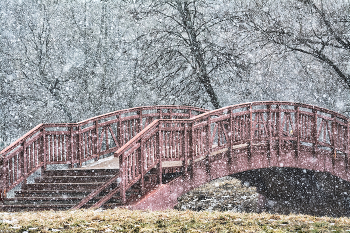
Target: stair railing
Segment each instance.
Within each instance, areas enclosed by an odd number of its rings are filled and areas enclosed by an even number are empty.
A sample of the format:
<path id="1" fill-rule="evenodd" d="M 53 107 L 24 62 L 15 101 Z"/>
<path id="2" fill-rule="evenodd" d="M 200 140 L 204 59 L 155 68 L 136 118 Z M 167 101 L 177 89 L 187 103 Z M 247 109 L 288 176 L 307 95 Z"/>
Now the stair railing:
<path id="1" fill-rule="evenodd" d="M 65 123 L 41 124 L 35 127 L 22 137 L 4 149 L 0 153 L 0 186 L 1 198 L 6 197 L 6 193 L 13 188 L 24 181 L 34 172 L 41 168 L 46 169 L 46 165 L 59 164 L 67 164 L 73 166 L 77 163 L 79 167 L 85 162 L 92 159 L 98 160 L 100 156 L 115 152 L 119 148 L 131 139 L 145 127 L 156 119 L 166 118 L 171 119 L 189 118 L 204 112 L 207 110 L 193 107 L 181 106 L 151 106 L 149 107 L 140 107 L 117 111 L 88 119 L 78 123 Z"/>
<path id="2" fill-rule="evenodd" d="M 271 151 L 276 150 L 279 155 L 283 147 L 293 147 L 297 157 L 301 147 L 311 147 L 316 156 L 317 150 L 329 150 L 335 160 L 338 153 L 347 165 L 348 164 L 349 136 L 349 123 L 348 118 L 336 112 L 310 105 L 288 102 L 255 102 L 231 106 L 207 112 L 189 119 L 162 119 L 156 120 L 123 146 L 115 152 L 115 157 L 119 157 L 120 163 L 119 186 L 93 206 L 95 208 L 100 207 L 110 199 L 115 193 L 119 192 L 123 203 L 127 203 L 126 191 L 133 185 L 140 181 L 142 191 L 144 177 L 151 168 L 158 167 L 158 181 L 161 185 L 162 173 L 162 163 L 166 161 L 182 162 L 182 172 L 193 171 L 194 162 L 203 162 L 207 167 L 207 171 L 210 175 L 210 164 L 215 158 L 228 150 L 229 161 L 231 161 L 236 150 L 246 149 L 249 160 L 254 154 L 254 150 L 258 150 L 262 146 L 267 147 L 267 156 L 271 156 Z"/>

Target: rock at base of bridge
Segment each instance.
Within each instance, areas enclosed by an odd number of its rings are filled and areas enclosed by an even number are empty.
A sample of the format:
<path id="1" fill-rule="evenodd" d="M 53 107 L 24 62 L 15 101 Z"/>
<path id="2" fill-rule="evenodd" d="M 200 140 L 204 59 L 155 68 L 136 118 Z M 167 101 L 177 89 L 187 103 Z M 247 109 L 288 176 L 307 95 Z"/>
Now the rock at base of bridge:
<path id="1" fill-rule="evenodd" d="M 258 200 L 259 195 L 256 191 L 256 187 L 247 187 L 247 185 L 241 185 L 241 181 L 237 179 L 227 176 L 210 182 L 200 187 L 193 190 L 178 198 L 178 204 L 173 208 L 180 210 L 209 211 L 222 211 L 245 212 L 255 212 L 259 211 Z"/>

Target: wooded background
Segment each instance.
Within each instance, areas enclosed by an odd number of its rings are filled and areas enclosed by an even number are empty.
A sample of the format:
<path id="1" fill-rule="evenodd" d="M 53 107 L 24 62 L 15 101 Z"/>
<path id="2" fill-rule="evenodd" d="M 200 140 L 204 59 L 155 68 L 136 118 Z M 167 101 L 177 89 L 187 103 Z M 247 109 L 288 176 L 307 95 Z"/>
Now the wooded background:
<path id="1" fill-rule="evenodd" d="M 316 0 L 202 0 L 190 1 L 68 0 L 1 0 L 0 5 L 0 96 L 0 148 L 5 147 L 39 123 L 60 122 L 75 122 L 112 111 L 136 106 L 169 104 L 188 105 L 212 109 L 245 102 L 265 100 L 291 101 L 311 104 L 337 111 L 346 115 L 350 114 L 350 2 L 345 0 L 328 1 Z"/>

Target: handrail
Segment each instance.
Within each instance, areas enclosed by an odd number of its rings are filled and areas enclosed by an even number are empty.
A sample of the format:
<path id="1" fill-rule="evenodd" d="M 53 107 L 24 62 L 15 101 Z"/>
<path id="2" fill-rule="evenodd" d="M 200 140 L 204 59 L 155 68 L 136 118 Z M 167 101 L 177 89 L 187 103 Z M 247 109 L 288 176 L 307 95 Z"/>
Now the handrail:
<path id="1" fill-rule="evenodd" d="M 123 203 L 126 203 L 126 190 L 138 181 L 143 182 L 143 178 L 152 166 L 157 166 L 161 181 L 161 165 L 163 161 L 182 161 L 184 171 L 197 159 L 203 159 L 207 160 L 206 164 L 210 164 L 209 155 L 228 147 L 232 156 L 235 145 L 246 145 L 249 157 L 251 156 L 255 143 L 264 142 L 268 145 L 268 155 L 274 150 L 273 145 L 277 146 L 278 154 L 281 150 L 282 142 L 294 141 L 294 148 L 297 156 L 301 147 L 311 147 L 314 154 L 318 153 L 318 150 L 327 150 L 335 157 L 339 154 L 349 154 L 349 118 L 330 110 L 306 104 L 280 101 L 263 101 L 230 106 L 204 113 L 188 119 L 160 119 L 156 120 L 121 147 L 113 154 L 120 159 L 120 186 L 114 189 L 120 191 Z M 155 162 L 148 166 L 144 165 L 145 160 L 150 159 L 145 154 L 149 148 L 153 148 L 152 143 L 157 147 L 156 155 L 152 154 Z M 105 197 L 92 207 L 97 208 L 110 199 Z M 135 161 L 129 158 L 135 154 L 141 154 L 141 160 Z M 135 163 L 141 163 L 141 170 L 135 175 Z M 150 146 L 142 147 L 148 142 Z M 148 140 L 152 138 L 153 142 Z"/>
<path id="2" fill-rule="evenodd" d="M 3 197 L 9 189 L 10 190 L 27 178 L 35 171 L 42 167 L 52 164 L 76 164 L 80 165 L 87 160 L 97 159 L 102 155 L 113 153 L 155 119 L 162 118 L 188 118 L 206 111 L 205 109 L 187 106 L 163 106 L 146 106 L 129 109 L 120 110 L 95 117 L 76 123 L 54 123 L 40 124 L 0 152 L 0 191 Z"/>

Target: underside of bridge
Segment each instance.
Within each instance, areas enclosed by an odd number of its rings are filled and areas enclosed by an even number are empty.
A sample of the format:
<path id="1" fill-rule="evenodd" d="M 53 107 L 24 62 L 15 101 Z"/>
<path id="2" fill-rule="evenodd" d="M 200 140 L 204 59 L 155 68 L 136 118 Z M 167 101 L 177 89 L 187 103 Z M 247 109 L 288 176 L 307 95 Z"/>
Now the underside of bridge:
<path id="1" fill-rule="evenodd" d="M 275 167 L 271 168 L 264 168 L 247 171 L 230 175 L 240 180 L 246 185 L 255 186 L 263 201 L 263 206 L 261 206 L 260 211 L 264 211 L 272 213 L 278 213 L 282 214 L 297 213 L 324 216 L 350 216 L 350 183 L 338 177 L 334 176 L 329 173 L 297 168 L 280 168 Z"/>

